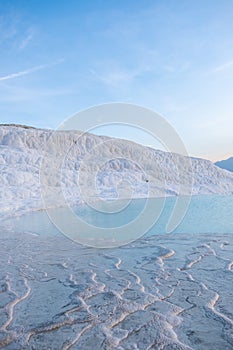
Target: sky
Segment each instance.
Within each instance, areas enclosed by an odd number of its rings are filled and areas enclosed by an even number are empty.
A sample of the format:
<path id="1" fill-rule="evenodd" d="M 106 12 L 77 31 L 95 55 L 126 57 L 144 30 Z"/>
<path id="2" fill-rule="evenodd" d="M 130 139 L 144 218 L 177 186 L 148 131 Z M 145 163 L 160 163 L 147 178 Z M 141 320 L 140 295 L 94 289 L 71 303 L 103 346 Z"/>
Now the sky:
<path id="1" fill-rule="evenodd" d="M 152 109 L 162 115 L 175 129 L 183 141 L 190 155 L 209 159 L 213 161 L 233 156 L 233 0 L 227 0 L 139 0 L 71 0 L 67 1 L 63 0 L 0 0 L 0 123 L 15 123 L 55 129 L 67 118 L 81 110 L 104 103 L 115 102 L 132 103 Z M 147 133 L 136 131 L 133 127 L 129 130 L 118 127 L 111 126 L 98 131 L 112 136 L 129 138 L 146 145 L 158 147 Z"/>

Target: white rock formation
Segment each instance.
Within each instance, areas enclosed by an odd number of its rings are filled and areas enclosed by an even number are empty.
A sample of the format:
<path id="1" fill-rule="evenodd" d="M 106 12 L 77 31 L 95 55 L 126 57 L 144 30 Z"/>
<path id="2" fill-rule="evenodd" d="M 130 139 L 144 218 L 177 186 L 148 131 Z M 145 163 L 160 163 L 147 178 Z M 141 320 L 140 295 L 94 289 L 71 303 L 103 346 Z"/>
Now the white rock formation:
<path id="1" fill-rule="evenodd" d="M 157 150 L 128 141 L 82 133 L 78 131 L 63 131 L 57 132 L 16 125 L 0 125 L 0 165 L 1 169 L 0 176 L 1 185 L 0 194 L 1 216 L 9 216 L 13 214 L 31 210 L 42 209 L 44 205 L 41 196 L 41 182 L 46 183 L 48 195 L 51 191 L 52 205 L 61 205 L 53 199 L 53 188 L 61 188 L 66 199 L 71 205 L 83 201 L 83 196 L 98 198 L 138 197 L 189 194 L 190 190 L 194 194 L 233 194 L 233 174 L 217 167 L 211 161 L 195 158 L 189 158 L 179 155 Z M 47 156 L 43 159 L 44 151 Z M 48 172 L 50 177 L 45 177 Z M 40 170 L 43 163 L 43 171 Z"/>

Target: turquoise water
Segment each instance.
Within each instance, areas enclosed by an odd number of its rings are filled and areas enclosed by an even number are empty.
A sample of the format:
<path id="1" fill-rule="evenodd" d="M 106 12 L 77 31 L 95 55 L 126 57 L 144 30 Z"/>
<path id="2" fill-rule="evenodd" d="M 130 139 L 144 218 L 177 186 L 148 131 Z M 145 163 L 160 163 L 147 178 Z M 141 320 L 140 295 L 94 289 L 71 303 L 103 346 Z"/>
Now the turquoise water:
<path id="1" fill-rule="evenodd" d="M 91 349 L 141 349 L 223 350 L 232 350 L 233 294 L 232 290 L 233 272 L 233 197 L 214 196 L 193 197 L 184 219 L 176 229 L 174 234 L 166 234 L 166 226 L 174 206 L 176 198 L 168 198 L 159 219 L 144 237 L 126 245 L 119 246 L 113 249 L 96 249 L 77 244 L 60 233 L 51 222 L 45 211 L 38 211 L 2 222 L 0 252 L 0 297 L 1 301 L 0 324 L 1 331 L 0 348 L 15 350 L 74 349 L 78 350 Z M 129 205 L 117 214 L 103 214 L 84 206 L 73 208 L 77 214 L 91 224 L 106 227 L 123 225 L 138 217 L 145 204 L 144 200 L 133 200 Z M 162 200 L 150 199 L 151 215 L 158 213 Z M 70 223 L 63 208 L 54 210 L 62 219 L 70 230 Z"/>
<path id="2" fill-rule="evenodd" d="M 174 233 L 233 233 L 233 196 L 217 196 L 193 196 L 187 212 L 183 220 L 174 231 Z M 116 227 L 127 224 L 136 218 L 140 217 L 140 214 L 144 207 L 146 202 L 143 198 L 136 200 L 132 200 L 129 205 L 120 212 L 112 214 L 99 212 L 87 206 L 83 205 L 79 207 L 73 208 L 76 214 L 85 221 L 95 226 L 107 228 Z M 4 224 L 16 231 L 25 231 L 37 234 L 60 234 L 48 217 L 46 211 L 37 211 L 15 218 L 5 220 Z M 148 230 L 147 235 L 162 234 L 166 234 L 166 226 L 174 207 L 175 199 L 171 197 L 166 199 L 164 207 L 160 216 L 151 229 Z M 156 213 L 161 203 L 161 199 L 149 199 Z M 63 208 L 56 209 L 59 215 L 64 215 Z M 69 227 L 69 221 L 66 226 Z"/>

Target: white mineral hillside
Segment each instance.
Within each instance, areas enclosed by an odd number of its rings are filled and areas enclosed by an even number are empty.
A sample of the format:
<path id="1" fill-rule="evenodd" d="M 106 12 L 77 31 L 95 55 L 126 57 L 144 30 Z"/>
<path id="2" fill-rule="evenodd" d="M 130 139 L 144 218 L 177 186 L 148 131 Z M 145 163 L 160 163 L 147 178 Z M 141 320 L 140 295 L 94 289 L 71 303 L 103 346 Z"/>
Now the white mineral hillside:
<path id="1" fill-rule="evenodd" d="M 43 208 L 44 206 L 41 196 L 41 183 L 46 184 L 48 193 L 53 194 L 53 189 L 61 187 L 65 197 L 69 204 L 75 204 L 83 201 L 83 195 L 98 198 L 112 198 L 133 196 L 134 197 L 156 196 L 186 194 L 190 192 L 190 185 L 192 180 L 192 194 L 233 194 L 233 174 L 217 167 L 209 161 L 195 158 L 188 158 L 181 155 L 165 152 L 142 146 L 133 142 L 88 134 L 82 134 L 78 131 L 60 131 L 55 134 L 51 131 L 16 125 L 0 125 L 0 148 L 1 186 L 0 207 L 2 216 L 9 216 L 16 213 Z M 60 204 L 52 197 L 54 207 Z"/>

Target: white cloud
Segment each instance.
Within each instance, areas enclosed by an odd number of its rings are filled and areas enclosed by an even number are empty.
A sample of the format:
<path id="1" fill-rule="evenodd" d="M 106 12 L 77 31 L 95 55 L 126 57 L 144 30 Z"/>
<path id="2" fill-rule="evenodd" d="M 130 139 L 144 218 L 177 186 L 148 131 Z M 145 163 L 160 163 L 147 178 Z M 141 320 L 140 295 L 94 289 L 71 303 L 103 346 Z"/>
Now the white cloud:
<path id="1" fill-rule="evenodd" d="M 26 70 L 21 71 L 14 73 L 13 73 L 0 77 L 0 82 L 3 81 L 14 79 L 16 78 L 30 74 L 36 71 L 44 69 L 52 66 L 63 62 L 64 60 L 62 59 L 50 64 L 40 65 L 30 68 Z"/>
<path id="2" fill-rule="evenodd" d="M 41 88 L 43 89 L 37 88 L 24 88 L 20 87 L 20 88 L 9 86 L 5 87 L 3 88 L 0 87 L 0 102 L 3 103 L 12 103 L 12 102 L 16 103 L 20 102 L 29 101 L 38 102 L 48 98 L 59 96 L 69 95 L 73 93 L 73 90 L 69 88 Z"/>
<path id="3" fill-rule="evenodd" d="M 124 83 L 128 83 L 132 81 L 138 74 L 137 72 L 132 72 L 124 70 L 119 69 L 115 69 L 112 71 L 107 71 L 99 73 L 92 69 L 90 72 L 93 76 L 103 83 L 110 86 L 115 87 L 116 87 Z"/>
<path id="4" fill-rule="evenodd" d="M 202 129 L 206 129 L 215 128 L 215 131 L 218 131 L 220 127 L 221 131 L 224 127 L 227 129 L 229 128 L 229 123 L 231 122 L 232 118 L 231 116 L 226 116 L 216 119 L 208 120 L 200 122 L 198 126 Z"/>
<path id="5" fill-rule="evenodd" d="M 13 73 L 0 77 L 0 81 L 3 81 L 12 79 L 26 75 L 27 75 L 33 72 L 40 70 L 47 67 L 45 66 L 47 65 L 39 65 L 41 66 L 37 66 L 23 71 L 18 71 L 20 72 Z"/>
<path id="6" fill-rule="evenodd" d="M 32 32 L 28 34 L 26 38 L 22 41 L 19 47 L 20 50 L 24 49 L 30 42 L 31 41 L 33 37 L 33 33 Z"/>
<path id="7" fill-rule="evenodd" d="M 221 72 L 226 70 L 227 69 L 231 67 L 233 67 L 233 60 L 231 61 L 229 61 L 224 64 L 219 66 L 214 69 L 214 72 Z"/>

